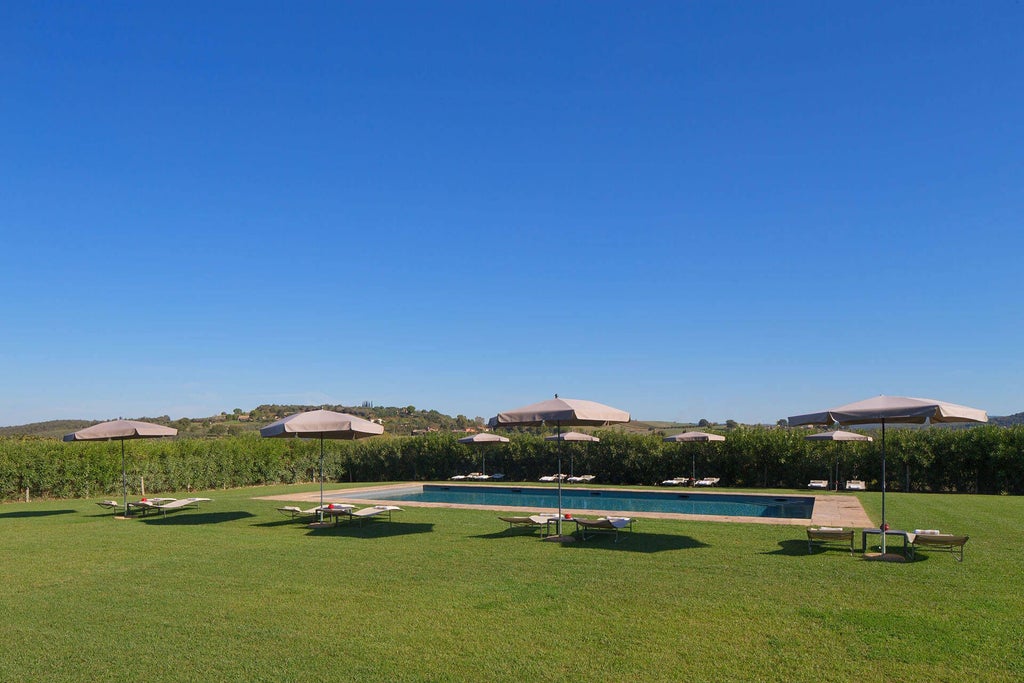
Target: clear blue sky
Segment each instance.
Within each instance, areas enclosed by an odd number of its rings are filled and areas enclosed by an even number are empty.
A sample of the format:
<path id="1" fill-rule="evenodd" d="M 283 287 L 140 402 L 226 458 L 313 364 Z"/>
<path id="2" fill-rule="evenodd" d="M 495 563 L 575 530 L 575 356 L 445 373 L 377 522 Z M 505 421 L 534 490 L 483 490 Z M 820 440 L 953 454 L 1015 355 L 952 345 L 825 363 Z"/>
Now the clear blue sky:
<path id="1" fill-rule="evenodd" d="M 1024 195 L 1024 5 L 1018 2 L 805 3 L 419 2 L 248 2 L 0 3 L 0 284 L 0 425 L 61 418 L 199 416 L 269 403 L 412 405 L 475 418 L 559 395 L 605 402 L 647 419 L 767 422 L 886 393 L 943 399 L 1005 414 L 1024 410 L 1024 317 L 1021 313 Z"/>

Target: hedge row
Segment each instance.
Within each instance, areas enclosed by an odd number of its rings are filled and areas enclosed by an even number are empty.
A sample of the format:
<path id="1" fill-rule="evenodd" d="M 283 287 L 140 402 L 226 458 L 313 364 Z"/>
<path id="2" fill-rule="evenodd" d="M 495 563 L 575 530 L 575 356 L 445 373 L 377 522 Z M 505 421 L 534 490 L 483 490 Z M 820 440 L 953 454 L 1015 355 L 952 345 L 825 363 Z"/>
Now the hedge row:
<path id="1" fill-rule="evenodd" d="M 563 444 L 563 471 L 594 474 L 598 482 L 613 484 L 650 484 L 676 476 L 689 476 L 693 461 L 697 476 L 719 476 L 724 486 L 802 489 L 810 479 L 833 479 L 837 458 L 841 480 L 861 479 L 878 489 L 881 473 L 879 436 L 871 443 L 828 443 L 805 441 L 806 431 L 771 428 L 741 428 L 728 431 L 725 443 L 665 444 L 659 434 L 633 435 L 611 430 L 599 431 L 600 443 Z M 124 443 L 130 491 L 138 495 L 142 480 L 148 493 L 315 481 L 320 449 L 318 440 L 262 439 L 254 434 L 213 439 L 137 440 Z M 457 435 L 436 433 L 414 437 L 378 437 L 362 441 L 325 441 L 325 480 L 330 481 L 375 481 L 440 480 L 480 469 L 485 455 L 487 472 L 503 472 L 510 481 L 528 481 L 555 472 L 558 446 L 535 434 L 511 434 L 511 443 L 475 448 L 457 443 Z M 891 490 L 1024 494 L 1024 427 L 985 426 L 966 429 L 887 429 L 887 486 Z M 113 496 L 121 491 L 121 448 L 117 442 L 65 443 L 50 439 L 0 438 L 0 495 L 5 500 L 21 499 L 25 495 L 61 498 Z"/>

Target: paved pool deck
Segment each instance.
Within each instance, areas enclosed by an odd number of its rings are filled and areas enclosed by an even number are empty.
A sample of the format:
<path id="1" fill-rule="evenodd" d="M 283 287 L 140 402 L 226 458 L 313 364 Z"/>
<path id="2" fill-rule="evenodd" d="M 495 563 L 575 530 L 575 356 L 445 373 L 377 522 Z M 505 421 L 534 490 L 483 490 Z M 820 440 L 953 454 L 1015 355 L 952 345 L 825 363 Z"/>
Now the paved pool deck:
<path id="1" fill-rule="evenodd" d="M 815 501 L 811 519 L 777 518 L 628 511 L 629 517 L 800 526 L 833 526 L 849 528 L 871 528 L 876 526 L 867 515 L 857 496 L 831 493 L 787 493 L 784 495 L 813 497 Z M 427 483 L 443 484 L 448 482 L 408 482 L 384 485 L 324 491 L 324 503 L 346 503 L 362 506 L 384 504 L 411 507 L 469 509 L 503 512 L 524 510 L 531 513 L 558 512 L 556 508 L 517 508 L 506 505 L 501 506 L 410 501 L 398 501 L 371 497 L 374 492 L 387 493 Z M 257 497 L 257 499 L 286 503 L 319 503 L 320 491 L 309 492 Z M 622 515 L 623 511 L 582 509 L 563 507 L 563 511 L 584 516 Z M 726 493 L 776 498 L 780 494 L 766 493 L 752 493 L 740 490 L 722 489 L 703 489 L 703 494 Z M 523 488 L 551 489 L 551 486 L 535 486 L 518 482 L 505 482 L 501 484 Z M 615 488 L 614 491 L 651 491 L 652 489 Z M 582 487 L 574 486 L 570 488 L 601 489 L 594 486 Z M 480 488 L 489 488 L 488 484 L 480 484 Z M 359 498 L 351 497 L 358 490 Z"/>

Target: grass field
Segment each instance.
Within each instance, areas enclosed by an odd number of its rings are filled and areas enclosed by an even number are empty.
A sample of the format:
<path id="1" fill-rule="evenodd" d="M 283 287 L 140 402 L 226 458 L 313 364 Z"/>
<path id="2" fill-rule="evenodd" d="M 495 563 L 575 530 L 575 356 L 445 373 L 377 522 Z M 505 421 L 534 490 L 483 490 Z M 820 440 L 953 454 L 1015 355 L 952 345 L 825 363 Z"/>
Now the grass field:
<path id="1" fill-rule="evenodd" d="M 633 534 L 616 544 L 607 536 L 565 546 L 541 542 L 536 532 L 506 529 L 493 512 L 409 507 L 388 522 L 314 530 L 280 516 L 271 502 L 252 498 L 313 487 L 271 487 L 192 494 L 214 498 L 203 509 L 121 522 L 89 500 L 10 504 L 0 507 L 4 588 L 0 591 L 2 679 L 16 681 L 210 680 L 495 681 L 665 681 L 1024 680 L 1024 545 L 1021 540 L 1024 498 L 898 494 L 887 497 L 888 520 L 895 528 L 934 528 L 971 535 L 962 565 L 945 552 L 923 552 L 909 564 L 868 563 L 837 547 L 808 556 L 802 527 L 640 519 Z M 878 520 L 878 494 L 860 494 L 869 515 Z"/>

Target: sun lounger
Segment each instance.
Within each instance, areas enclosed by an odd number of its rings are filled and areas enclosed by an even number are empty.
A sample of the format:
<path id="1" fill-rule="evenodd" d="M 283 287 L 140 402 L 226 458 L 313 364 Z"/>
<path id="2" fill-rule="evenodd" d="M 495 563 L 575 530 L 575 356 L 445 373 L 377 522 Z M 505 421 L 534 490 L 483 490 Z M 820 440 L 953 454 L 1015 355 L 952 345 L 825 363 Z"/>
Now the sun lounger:
<path id="1" fill-rule="evenodd" d="M 191 498 L 177 499 L 153 506 L 165 516 L 167 512 L 188 508 L 194 508 L 199 509 L 199 502 L 207 502 L 212 499 L 197 497 L 189 497 Z"/>
<path id="2" fill-rule="evenodd" d="M 597 475 L 582 475 L 578 476 L 571 476 L 566 479 L 567 482 L 572 483 L 589 483 L 595 479 Z"/>
<path id="3" fill-rule="evenodd" d="M 849 545 L 850 554 L 853 555 L 854 551 L 854 533 L 853 529 L 847 529 L 836 527 L 814 527 L 807 528 L 808 554 L 813 552 L 813 542 L 825 543 L 826 542 L 841 542 Z"/>
<path id="4" fill-rule="evenodd" d="M 533 516 L 498 516 L 499 520 L 503 521 L 508 523 L 510 529 L 514 527 L 532 527 L 541 525 Z"/>
<path id="5" fill-rule="evenodd" d="M 675 478 L 664 480 L 659 485 L 666 486 L 689 486 L 696 482 L 688 477 L 675 477 Z"/>
<path id="6" fill-rule="evenodd" d="M 813 489 L 828 489 L 829 480 L 811 480 L 808 485 L 808 488 Z"/>
<path id="7" fill-rule="evenodd" d="M 864 481 L 860 480 L 848 480 L 846 483 L 846 490 L 866 490 L 866 485 Z"/>
<path id="8" fill-rule="evenodd" d="M 564 474 L 559 475 L 554 473 L 553 475 L 549 475 L 540 477 L 538 481 L 545 482 L 555 482 L 559 480 L 560 477 L 563 480 L 568 476 Z"/>
<path id="9" fill-rule="evenodd" d="M 359 519 L 361 525 L 363 520 L 386 514 L 388 521 L 391 521 L 391 515 L 393 511 L 402 511 L 401 507 L 390 505 L 377 505 L 357 510 L 346 512 L 351 520 Z"/>
<path id="10" fill-rule="evenodd" d="M 122 504 L 116 501 L 112 500 L 106 500 L 98 502 L 96 504 L 106 509 L 116 509 L 120 508 Z"/>
<path id="11" fill-rule="evenodd" d="M 720 480 L 720 478 L 709 477 L 696 481 L 693 486 L 712 486 L 717 485 Z"/>
<path id="12" fill-rule="evenodd" d="M 144 515 L 150 511 L 158 509 L 159 505 L 168 504 L 175 501 L 177 499 L 164 497 L 162 498 L 144 498 L 138 501 L 128 501 L 128 512 L 140 512 Z"/>
<path id="13" fill-rule="evenodd" d="M 595 520 L 579 519 L 572 519 L 576 524 L 576 529 L 580 534 L 581 540 L 586 540 L 588 531 L 592 537 L 595 533 L 614 533 L 614 542 L 618 542 L 618 536 L 620 531 L 625 530 L 632 531 L 632 519 L 627 517 L 603 517 Z"/>
<path id="14" fill-rule="evenodd" d="M 479 473 L 471 473 L 465 478 L 472 480 L 477 480 L 482 481 L 491 479 L 490 475 Z"/>
<path id="15" fill-rule="evenodd" d="M 304 510 L 297 506 L 283 506 L 276 508 L 278 511 L 289 516 L 293 519 L 297 517 L 317 516 L 322 507 L 318 506 Z"/>
<path id="16" fill-rule="evenodd" d="M 969 539 L 967 535 L 961 536 L 941 533 L 937 530 L 917 530 L 911 535 L 910 544 L 910 556 L 913 560 L 915 551 L 922 548 L 948 550 L 958 562 L 962 562 L 965 544 Z"/>

